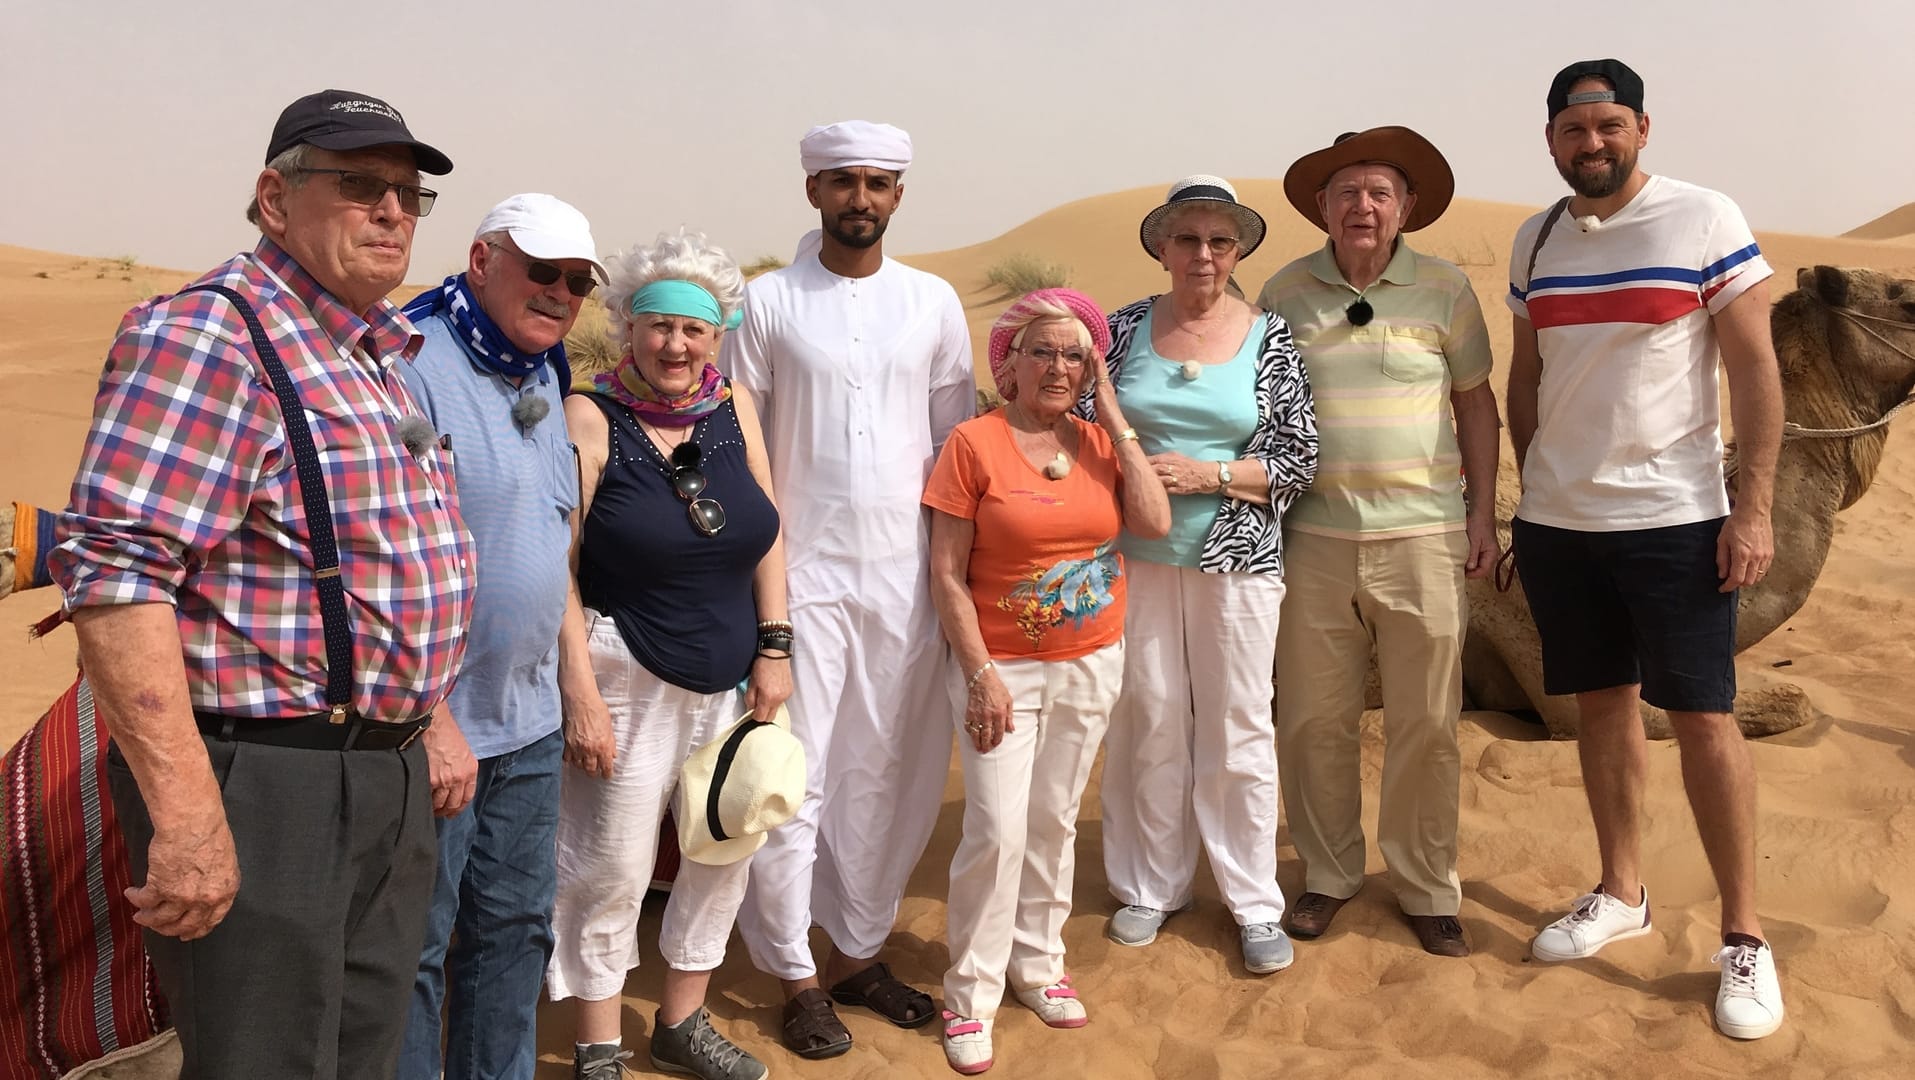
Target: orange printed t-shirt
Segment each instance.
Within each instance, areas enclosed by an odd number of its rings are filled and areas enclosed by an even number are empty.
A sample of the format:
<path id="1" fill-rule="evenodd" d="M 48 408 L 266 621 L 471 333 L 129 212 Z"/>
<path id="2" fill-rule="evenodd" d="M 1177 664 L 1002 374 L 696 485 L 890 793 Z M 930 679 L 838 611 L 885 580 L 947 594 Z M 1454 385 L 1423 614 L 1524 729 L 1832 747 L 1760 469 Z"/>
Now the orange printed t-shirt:
<path id="1" fill-rule="evenodd" d="M 1109 436 L 1099 427 L 1073 417 L 1079 436 L 1077 459 L 1063 479 L 1048 479 L 1018 448 L 1002 409 L 960 424 L 949 437 L 929 479 L 922 501 L 927 506 L 974 522 L 975 532 L 967 576 L 985 646 L 993 658 L 1058 660 L 1079 657 L 1122 639 L 1126 591 L 1117 539 L 1123 521 L 1119 500 L 1120 469 Z"/>

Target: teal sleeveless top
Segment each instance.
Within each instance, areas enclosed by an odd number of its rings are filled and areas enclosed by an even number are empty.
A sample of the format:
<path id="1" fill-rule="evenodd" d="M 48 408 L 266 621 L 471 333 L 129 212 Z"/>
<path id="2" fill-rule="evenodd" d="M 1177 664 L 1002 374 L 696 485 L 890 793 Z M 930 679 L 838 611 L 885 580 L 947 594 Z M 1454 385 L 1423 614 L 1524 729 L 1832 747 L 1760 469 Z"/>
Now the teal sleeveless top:
<path id="1" fill-rule="evenodd" d="M 1173 451 L 1199 461 L 1233 461 L 1241 458 L 1257 423 L 1255 384 L 1257 352 L 1271 316 L 1263 313 L 1254 321 L 1237 353 L 1223 364 L 1205 364 L 1198 379 L 1184 379 L 1181 363 L 1161 356 L 1152 345 L 1153 309 L 1138 327 L 1118 373 L 1115 390 L 1125 416 L 1138 433 L 1140 444 L 1148 456 Z M 1125 531 L 1120 540 L 1125 557 L 1174 566 L 1198 567 L 1203 544 L 1222 506 L 1222 494 L 1171 495 L 1172 524 L 1168 535 L 1160 540 L 1145 540 Z"/>

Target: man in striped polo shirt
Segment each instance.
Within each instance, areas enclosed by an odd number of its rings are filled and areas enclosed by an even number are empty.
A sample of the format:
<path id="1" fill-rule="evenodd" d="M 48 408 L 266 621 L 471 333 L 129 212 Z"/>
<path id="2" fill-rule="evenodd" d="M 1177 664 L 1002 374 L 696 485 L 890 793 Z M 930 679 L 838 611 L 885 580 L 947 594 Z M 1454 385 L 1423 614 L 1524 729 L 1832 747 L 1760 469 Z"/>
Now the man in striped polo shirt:
<path id="1" fill-rule="evenodd" d="M 1450 202 L 1454 178 L 1439 150 L 1407 127 L 1383 127 L 1350 134 L 1294 163 L 1285 176 L 1285 192 L 1299 212 L 1329 235 L 1324 247 L 1287 265 L 1265 284 L 1259 303 L 1287 321 L 1309 373 L 1322 443 L 1317 479 L 1285 517 L 1286 585 L 1277 650 L 1279 772 L 1291 835 L 1305 866 L 1305 892 L 1290 909 L 1290 933 L 1300 939 L 1318 938 L 1362 883 L 1365 863 L 1358 730 L 1370 658 L 1377 657 L 1384 698 L 1386 749 L 1377 837 L 1399 902 L 1424 950 L 1442 956 L 1467 956 L 1456 873 L 1462 642 L 1468 618 L 1463 579 L 1488 575 L 1498 555 L 1493 516 L 1499 421 L 1489 378 L 1492 359 L 1480 305 L 1465 274 L 1453 264 L 1414 251 L 1398 235 L 1435 222 Z"/>
<path id="2" fill-rule="evenodd" d="M 1733 717 L 1736 589 L 1759 582 L 1772 560 L 1771 504 L 1783 413 L 1779 370 L 1769 337 L 1768 267 L 1739 209 L 1724 195 L 1635 168 L 1649 134 L 1641 79 L 1623 63 L 1610 59 L 1573 63 L 1557 75 L 1547 95 L 1549 150 L 1574 195 L 1519 228 L 1510 261 L 1514 348 L 1508 394 L 1512 439 L 1524 489 L 1512 537 L 1527 599 L 1542 639 L 1545 691 L 1578 696 L 1582 772 L 1601 857 L 1601 882 L 1533 940 L 1532 953 L 1543 961 L 1588 958 L 1607 943 L 1651 932 L 1638 829 L 1647 759 L 1639 702 L 1666 709 L 1680 746 L 1684 783 L 1723 903 L 1717 1028 L 1734 1038 L 1759 1039 L 1780 1027 L 1783 1005 L 1771 950 L 1762 938 L 1755 906 L 1755 780 L 1751 758 Z M 1722 470 L 1717 359 L 1730 391 L 1740 462 L 1737 499 L 1731 507 Z"/>

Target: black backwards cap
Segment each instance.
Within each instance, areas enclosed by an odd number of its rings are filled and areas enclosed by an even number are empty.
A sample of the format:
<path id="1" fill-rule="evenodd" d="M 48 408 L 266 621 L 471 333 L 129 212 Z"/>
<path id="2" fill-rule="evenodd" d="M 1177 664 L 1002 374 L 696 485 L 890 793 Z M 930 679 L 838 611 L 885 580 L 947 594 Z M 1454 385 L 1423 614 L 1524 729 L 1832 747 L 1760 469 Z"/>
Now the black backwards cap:
<path id="1" fill-rule="evenodd" d="M 1640 76 L 1624 63 L 1613 58 L 1607 59 L 1578 61 L 1565 67 L 1555 76 L 1547 96 L 1548 118 L 1553 121 L 1555 116 L 1570 106 L 1595 102 L 1613 102 L 1639 113 L 1644 112 L 1644 87 Z M 1611 90 L 1589 90 L 1571 94 L 1571 88 L 1585 78 L 1599 78 L 1609 82 Z"/>

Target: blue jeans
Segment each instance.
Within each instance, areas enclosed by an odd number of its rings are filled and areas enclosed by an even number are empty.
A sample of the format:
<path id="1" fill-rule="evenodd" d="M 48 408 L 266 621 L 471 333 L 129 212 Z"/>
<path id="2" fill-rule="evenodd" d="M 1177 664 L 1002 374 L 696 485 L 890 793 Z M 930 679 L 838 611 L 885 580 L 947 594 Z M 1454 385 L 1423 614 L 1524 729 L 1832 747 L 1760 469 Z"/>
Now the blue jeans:
<path id="1" fill-rule="evenodd" d="M 545 969 L 553 948 L 551 913 L 556 887 L 555 850 L 563 750 L 563 734 L 555 732 L 521 749 L 480 761 L 473 801 L 455 818 L 438 820 L 437 879 L 397 1073 L 401 1080 L 436 1080 L 441 1074 L 441 1011 L 446 1005 L 443 1074 L 446 1080 L 532 1080 L 536 1063 L 535 1014 Z"/>

